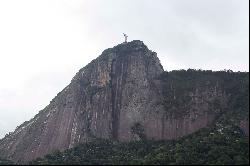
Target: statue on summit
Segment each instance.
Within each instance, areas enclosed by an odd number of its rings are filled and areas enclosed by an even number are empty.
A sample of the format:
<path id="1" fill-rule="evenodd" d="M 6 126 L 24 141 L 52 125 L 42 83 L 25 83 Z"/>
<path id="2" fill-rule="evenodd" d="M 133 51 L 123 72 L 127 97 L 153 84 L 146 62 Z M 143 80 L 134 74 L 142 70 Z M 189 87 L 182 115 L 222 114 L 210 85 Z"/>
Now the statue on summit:
<path id="1" fill-rule="evenodd" d="M 127 37 L 128 37 L 124 32 L 123 34 L 125 38 L 125 43 L 127 43 Z"/>

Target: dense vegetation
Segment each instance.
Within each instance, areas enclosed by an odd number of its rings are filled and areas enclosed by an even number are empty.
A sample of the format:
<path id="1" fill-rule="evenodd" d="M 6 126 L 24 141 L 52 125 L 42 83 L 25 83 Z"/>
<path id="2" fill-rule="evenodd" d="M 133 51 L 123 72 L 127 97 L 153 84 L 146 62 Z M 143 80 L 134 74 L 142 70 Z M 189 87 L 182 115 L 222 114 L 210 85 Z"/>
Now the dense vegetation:
<path id="1" fill-rule="evenodd" d="M 175 141 L 154 141 L 146 140 L 128 143 L 114 142 L 106 140 L 97 140 L 93 142 L 80 145 L 74 148 L 61 152 L 58 151 L 52 154 L 47 155 L 43 158 L 39 158 L 29 164 L 40 164 L 38 165 L 49 164 L 91 164 L 103 165 L 110 164 L 187 164 L 249 164 L 249 143 L 248 138 L 244 136 L 244 135 L 238 127 L 229 124 L 217 122 L 214 126 L 200 130 L 200 131 L 189 136 Z"/>
<path id="2" fill-rule="evenodd" d="M 186 113 L 186 110 L 192 110 L 189 108 L 182 108 L 183 105 L 187 105 L 185 106 L 188 107 L 187 103 L 191 103 L 190 92 L 194 93 L 195 92 L 214 91 L 216 88 L 216 91 L 229 96 L 229 104 L 223 107 L 219 97 L 211 103 L 213 106 L 211 111 L 219 110 L 221 112 L 227 112 L 227 117 L 234 117 L 234 120 L 239 119 L 243 119 L 249 116 L 249 72 L 234 72 L 230 70 L 219 71 L 205 70 L 199 70 L 189 69 L 187 70 L 176 70 L 169 72 L 164 72 L 159 78 L 164 84 L 163 92 L 165 100 L 166 110 L 174 112 L 178 112 L 181 114 Z"/>
<path id="3" fill-rule="evenodd" d="M 0 165 L 12 165 L 15 164 L 11 161 L 10 160 L 0 159 Z"/>

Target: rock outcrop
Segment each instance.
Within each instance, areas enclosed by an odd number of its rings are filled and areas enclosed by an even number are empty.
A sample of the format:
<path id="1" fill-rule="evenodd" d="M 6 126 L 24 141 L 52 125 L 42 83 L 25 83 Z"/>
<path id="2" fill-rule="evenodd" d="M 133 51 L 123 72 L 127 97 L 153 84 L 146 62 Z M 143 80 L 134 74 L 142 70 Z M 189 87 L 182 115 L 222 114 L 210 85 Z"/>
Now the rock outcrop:
<path id="1" fill-rule="evenodd" d="M 70 84 L 64 89 L 41 111 L 31 120 L 20 125 L 14 132 L 7 135 L 0 142 L 0 156 L 11 159 L 17 162 L 23 163 L 52 152 L 56 150 L 62 150 L 70 148 L 78 144 L 97 138 L 109 139 L 121 141 L 127 141 L 145 138 L 158 140 L 163 139 L 173 139 L 187 135 L 196 131 L 212 123 L 221 112 L 226 108 L 229 96 L 224 91 L 222 87 L 218 85 L 209 85 L 204 88 L 197 87 L 188 91 L 184 91 L 180 94 L 175 94 L 175 89 L 174 85 L 167 86 L 160 78 L 164 71 L 155 52 L 150 51 L 142 41 L 133 41 L 128 43 L 124 43 L 104 51 L 101 55 L 79 71 L 72 80 Z M 188 97 L 187 102 L 179 102 L 184 96 Z"/>

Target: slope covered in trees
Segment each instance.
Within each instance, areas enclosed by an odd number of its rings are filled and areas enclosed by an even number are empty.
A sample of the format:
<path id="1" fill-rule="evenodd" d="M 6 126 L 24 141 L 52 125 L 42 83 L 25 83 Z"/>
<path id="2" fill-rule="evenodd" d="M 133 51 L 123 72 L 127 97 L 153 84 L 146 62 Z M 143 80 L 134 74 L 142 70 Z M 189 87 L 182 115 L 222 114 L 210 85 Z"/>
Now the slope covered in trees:
<path id="1" fill-rule="evenodd" d="M 0 165 L 13 165 L 15 163 L 11 161 L 10 160 L 2 159 L 0 157 Z"/>
<path id="2" fill-rule="evenodd" d="M 186 113 L 178 107 L 190 102 L 190 92 L 195 92 L 195 90 L 210 88 L 217 88 L 217 90 L 221 90 L 227 95 L 229 99 L 228 104 L 224 109 L 220 108 L 219 100 L 214 101 L 215 106 L 213 111 L 219 110 L 223 113 L 227 114 L 228 118 L 233 118 L 238 120 L 243 119 L 249 116 L 249 72 L 234 72 L 230 70 L 219 71 L 205 70 L 199 70 L 190 69 L 186 70 L 176 70 L 169 72 L 165 72 L 158 78 L 164 82 L 163 95 L 164 93 L 165 104 L 169 107 L 176 106 L 177 109 L 173 110 L 182 113 Z M 171 110 L 171 108 L 167 108 L 166 110 Z"/>
<path id="3" fill-rule="evenodd" d="M 247 138 L 238 127 L 225 123 L 217 122 L 215 125 L 208 128 L 205 128 L 187 137 L 172 141 L 152 141 L 146 140 L 127 143 L 122 143 L 105 140 L 97 140 L 93 142 L 80 145 L 74 148 L 61 152 L 58 151 L 43 158 L 39 158 L 29 164 L 37 164 L 41 165 L 48 164 L 96 164 L 100 165 L 105 164 L 249 164 L 249 143 Z"/>

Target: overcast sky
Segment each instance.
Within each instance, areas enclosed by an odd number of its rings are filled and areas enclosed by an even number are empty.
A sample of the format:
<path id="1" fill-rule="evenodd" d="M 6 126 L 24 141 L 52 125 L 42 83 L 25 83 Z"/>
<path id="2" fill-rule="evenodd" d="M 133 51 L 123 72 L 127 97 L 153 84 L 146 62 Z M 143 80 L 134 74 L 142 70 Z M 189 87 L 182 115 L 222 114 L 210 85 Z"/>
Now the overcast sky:
<path id="1" fill-rule="evenodd" d="M 228 69 L 235 71 L 249 71 L 249 0 L 244 0 L 0 0 L 0 7 L 0 122 L 0 138 L 9 132 L 14 130 L 16 126 L 31 118 L 47 105 L 54 96 L 70 83 L 71 79 L 79 69 L 83 67 L 93 59 L 100 55 L 103 50 L 123 42 L 123 32 L 128 34 L 128 40 L 142 40 L 149 48 L 157 53 L 165 70 L 182 69 L 190 68 L 219 70 Z"/>

